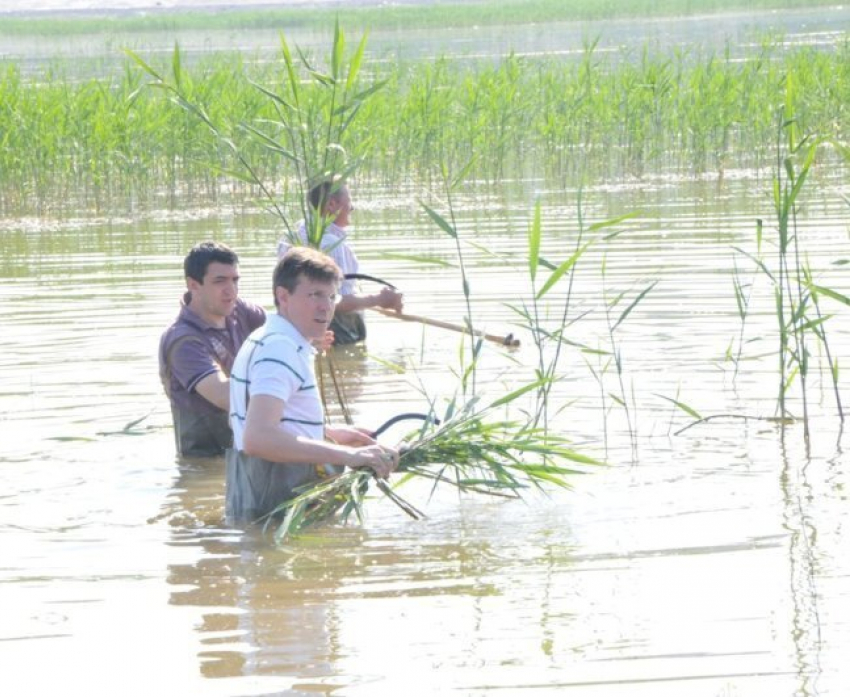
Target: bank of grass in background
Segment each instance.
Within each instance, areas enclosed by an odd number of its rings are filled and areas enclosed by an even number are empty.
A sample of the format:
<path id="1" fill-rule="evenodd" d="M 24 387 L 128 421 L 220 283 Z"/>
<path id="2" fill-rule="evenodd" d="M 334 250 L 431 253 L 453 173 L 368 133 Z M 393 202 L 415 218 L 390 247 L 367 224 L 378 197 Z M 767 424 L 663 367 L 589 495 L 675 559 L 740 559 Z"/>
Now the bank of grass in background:
<path id="1" fill-rule="evenodd" d="M 841 141 L 850 140 L 850 43 L 842 43 L 833 51 L 787 50 L 769 41 L 743 61 L 719 55 L 656 56 L 647 51 L 629 61 L 599 55 L 591 41 L 579 62 L 509 56 L 497 64 L 449 59 L 380 64 L 380 68 L 361 71 L 364 89 L 385 80 L 388 85 L 370 98 L 340 142 L 349 159 L 361 161 L 359 181 L 388 184 L 402 180 L 437 185 L 443 164 L 457 172 L 474 154 L 477 177 L 495 184 L 506 176 L 539 177 L 568 186 L 602 179 L 659 174 L 723 176 L 729 168 L 770 167 L 775 139 L 774 105 L 783 102 L 782 78 L 790 73 L 806 98 L 797 106 L 797 122 L 803 131 L 827 134 Z M 208 165 L 222 144 L 204 123 L 166 105 L 167 95 L 143 88 L 148 76 L 129 57 L 112 78 L 78 81 L 64 76 L 60 64 L 45 75 L 24 76 L 14 63 L 0 69 L 0 212 L 18 214 L 82 208 L 117 213 L 136 206 L 189 205 L 227 200 L 249 201 L 261 193 L 255 185 L 222 176 Z M 217 54 L 181 71 L 193 100 L 204 104 L 211 119 L 227 128 L 246 123 L 257 127 L 280 118 L 273 103 L 254 87 L 256 83 L 282 96 L 290 92 L 288 73 L 280 61 L 248 64 L 239 54 Z M 298 196 L 288 164 L 258 139 L 239 144 L 263 182 L 274 182 L 282 196 Z M 168 62 L 140 56 L 159 73 L 170 70 Z M 321 85 L 303 85 L 305 99 Z"/>
<path id="2" fill-rule="evenodd" d="M 390 4 L 374 1 L 345 7 L 345 26 L 357 30 L 460 27 L 564 21 L 609 20 L 617 18 L 679 16 L 740 10 L 810 9 L 814 7 L 835 5 L 831 0 L 673 0 L 483 0 L 460 2 Z M 140 12 L 103 10 L 74 16 L 5 17 L 0 26 L 0 35 L 22 36 L 40 36 L 106 33 L 112 34 L 166 31 L 278 29 L 291 32 L 294 28 L 310 28 L 318 31 L 332 27 L 339 14 L 339 7 L 309 6 L 241 9 L 235 4 L 229 8 L 216 8 L 212 11 L 195 10 L 191 12 L 169 9 Z"/>

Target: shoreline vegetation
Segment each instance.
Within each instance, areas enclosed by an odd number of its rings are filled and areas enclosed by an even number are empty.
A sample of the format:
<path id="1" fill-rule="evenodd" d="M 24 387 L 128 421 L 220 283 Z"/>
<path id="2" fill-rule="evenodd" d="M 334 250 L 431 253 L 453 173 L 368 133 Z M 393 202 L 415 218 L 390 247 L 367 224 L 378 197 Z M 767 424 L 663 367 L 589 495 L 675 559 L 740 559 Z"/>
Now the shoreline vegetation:
<path id="1" fill-rule="evenodd" d="M 414 181 L 430 186 L 442 167 L 460 168 L 475 154 L 476 181 L 489 185 L 514 177 L 542 177 L 552 186 L 566 187 L 613 178 L 655 176 L 711 176 L 722 180 L 726 169 L 766 169 L 774 163 L 776 110 L 784 101 L 786 81 L 792 76 L 801 97 L 795 119 L 802 132 L 824 135 L 841 143 L 850 139 L 850 42 L 844 41 L 827 51 L 807 47 L 789 48 L 774 37 L 753 48 L 744 60 L 725 54 L 677 51 L 670 55 L 653 55 L 648 47 L 625 58 L 595 51 L 596 43 L 587 43 L 581 56 L 566 65 L 561 58 L 508 56 L 498 62 L 445 58 L 423 61 L 372 61 L 362 77 L 365 88 L 383 83 L 358 114 L 341 145 L 352 159 L 361 159 L 360 184 Z M 149 76 L 123 52 L 109 76 L 85 79 L 67 75 L 72 65 L 59 61 L 38 74 L 25 73 L 17 63 L 0 64 L 0 214 L 8 216 L 55 213 L 83 209 L 112 213 L 150 205 L 171 206 L 257 198 L 257 188 L 230 175 L 235 164 L 207 126 L 178 109 L 161 90 L 148 90 Z M 249 139 L 251 128 L 275 119 L 274 108 L 258 88 L 283 89 L 290 78 L 280 60 L 254 62 L 239 52 L 213 53 L 187 65 L 174 56 L 142 56 L 157 69 L 181 82 L 188 96 L 205 110 L 220 132 L 239 146 L 261 177 L 282 199 L 297 194 L 287 159 Z"/>
<path id="2" fill-rule="evenodd" d="M 367 0 L 357 5 L 299 6 L 286 8 L 248 7 L 212 7 L 191 9 L 158 8 L 109 10 L 99 9 L 70 11 L 50 10 L 26 10 L 0 14 L 0 36 L 67 36 L 73 34 L 163 31 L 281 29 L 329 29 L 343 11 L 346 28 L 355 31 L 389 29 L 464 27 L 619 19 L 635 17 L 654 18 L 748 11 L 798 10 L 839 6 L 834 0 L 699 0 L 486 0 L 456 3 L 413 3 L 388 6 Z"/>

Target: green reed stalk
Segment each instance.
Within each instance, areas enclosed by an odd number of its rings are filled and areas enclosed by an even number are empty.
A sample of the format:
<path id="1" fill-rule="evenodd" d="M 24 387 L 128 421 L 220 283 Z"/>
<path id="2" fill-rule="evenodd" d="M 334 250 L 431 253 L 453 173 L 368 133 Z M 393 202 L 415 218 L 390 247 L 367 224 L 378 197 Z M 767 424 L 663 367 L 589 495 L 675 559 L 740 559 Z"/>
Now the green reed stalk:
<path id="1" fill-rule="evenodd" d="M 566 334 L 568 327 L 580 317 L 570 320 L 571 302 L 579 262 L 588 249 L 601 241 L 610 241 L 621 233 L 615 231 L 603 236 L 601 232 L 616 226 L 636 215 L 632 213 L 585 226 L 582 200 L 582 188 L 578 194 L 577 211 L 578 231 L 571 256 L 556 266 L 541 256 L 540 249 L 542 234 L 541 209 L 539 200 L 536 204 L 528 235 L 528 259 L 527 270 L 532 291 L 531 298 L 520 306 L 508 305 L 523 321 L 523 327 L 529 331 L 537 351 L 537 375 L 543 382 L 537 394 L 537 403 L 532 423 L 536 426 L 541 425 L 546 431 L 549 421 L 549 400 L 552 386 L 558 378 L 559 365 L 564 345 L 574 346 L 585 352 L 594 352 L 589 347 L 568 338 Z M 541 265 L 552 272 L 544 283 L 538 287 L 538 270 Z M 566 289 L 560 300 L 553 300 L 554 290 L 563 286 L 562 279 L 566 279 Z M 548 328 L 543 318 L 555 315 L 554 325 Z M 592 235 L 591 239 L 585 240 L 587 235 Z"/>
<path id="2" fill-rule="evenodd" d="M 808 372 L 808 353 L 806 345 L 805 317 L 806 303 L 799 259 L 799 237 L 796 217 L 798 196 L 813 161 L 816 150 L 814 144 L 807 149 L 802 167 L 798 173 L 791 158 L 798 153 L 804 142 L 798 143 L 796 126 L 793 113 L 794 96 L 792 75 L 788 75 L 786 82 L 786 100 L 777 113 L 777 159 L 773 190 L 775 211 L 777 216 L 778 250 L 777 275 L 775 291 L 779 336 L 780 381 L 778 402 L 781 416 L 787 416 L 786 395 L 795 377 L 800 375 L 804 430 L 808 438 L 808 401 L 806 387 Z"/>
<path id="3" fill-rule="evenodd" d="M 453 203 L 453 193 L 465 179 L 475 162 L 472 158 L 456 175 L 452 176 L 449 171 L 448 166 L 444 163 L 441 168 L 441 176 L 448 212 L 448 220 L 432 208 L 420 201 L 420 205 L 434 223 L 454 240 L 459 269 L 461 274 L 461 284 L 466 310 L 464 322 L 472 337 L 475 331 L 475 324 L 472 306 L 471 289 L 466 269 L 461 241 Z M 466 366 L 461 352 L 461 386 L 465 395 L 469 386 L 472 394 L 476 394 L 477 363 L 483 344 L 482 338 L 471 338 L 469 342 L 470 346 L 470 362 Z"/>
<path id="4" fill-rule="evenodd" d="M 605 313 L 610 349 L 616 370 L 619 390 L 619 395 L 610 395 L 624 410 L 632 446 L 633 455 L 636 460 L 637 438 L 637 433 L 633 423 L 632 413 L 629 404 L 629 395 L 625 388 L 624 375 L 624 368 L 621 349 L 616 337 L 616 331 L 636 307 L 648 295 L 659 281 L 654 281 L 638 293 L 630 303 L 620 313 L 616 321 L 612 321 L 612 312 L 628 295 L 629 290 L 621 291 L 609 300 L 605 284 L 607 260 L 605 256 L 603 260 L 601 270 L 603 282 L 603 299 L 605 303 Z M 631 403 L 635 403 L 633 385 L 631 395 Z"/>
<path id="5" fill-rule="evenodd" d="M 758 218 L 756 229 L 756 255 L 752 256 L 739 247 L 732 247 L 735 252 L 749 258 L 755 262 L 756 268 L 751 279 L 746 285 L 742 282 L 737 260 L 733 258 L 734 267 L 733 274 L 733 285 L 740 324 L 738 335 L 738 344 L 736 354 L 732 356 L 731 351 L 732 343 L 727 351 L 727 359 L 733 360 L 735 366 L 733 378 L 733 383 L 737 378 L 743 352 L 746 324 L 750 309 L 750 304 L 756 279 L 756 274 L 760 271 L 764 272 L 772 281 L 772 276 L 762 260 L 763 221 Z"/>
<path id="6" fill-rule="evenodd" d="M 775 170 L 773 181 L 773 202 L 776 219 L 776 261 L 773 270 L 759 256 L 751 257 L 760 272 L 768 278 L 773 286 L 778 335 L 779 386 L 777 404 L 781 420 L 791 415 L 787 400 L 794 381 L 799 379 L 804 433 L 807 443 L 810 438 L 808 380 L 811 364 L 810 344 L 814 341 L 824 348 L 835 395 L 839 416 L 843 421 L 843 411 L 839 392 L 837 363 L 831 352 L 826 331 L 827 316 L 820 311 L 819 296 L 831 297 L 850 305 L 850 300 L 833 290 L 816 284 L 806 263 L 801 230 L 798 224 L 798 213 L 802 191 L 811 171 L 822 139 L 809 136 L 800 137 L 797 92 L 798 81 L 795 73 L 788 73 L 783 81 L 785 91 L 784 100 L 776 113 Z M 758 245 L 760 250 L 762 226 L 758 224 Z M 742 302 L 738 296 L 739 309 Z"/>

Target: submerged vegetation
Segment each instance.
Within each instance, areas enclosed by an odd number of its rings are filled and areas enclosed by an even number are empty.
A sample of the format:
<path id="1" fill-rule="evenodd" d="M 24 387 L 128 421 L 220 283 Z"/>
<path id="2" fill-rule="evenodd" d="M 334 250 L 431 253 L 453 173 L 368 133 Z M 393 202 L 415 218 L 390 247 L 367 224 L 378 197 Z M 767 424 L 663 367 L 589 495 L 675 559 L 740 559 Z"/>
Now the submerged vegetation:
<path id="1" fill-rule="evenodd" d="M 510 56 L 496 64 L 445 58 L 396 64 L 373 61 L 360 77 L 364 89 L 386 83 L 362 108 L 340 143 L 352 160 L 362 159 L 360 180 L 432 182 L 444 165 L 456 172 L 475 154 L 477 178 L 495 183 L 506 176 L 540 177 L 565 184 L 582 180 L 663 173 L 690 174 L 712 173 L 720 178 L 729 167 L 769 167 L 775 140 L 775 106 L 783 101 L 784 77 L 792 73 L 801 95 L 796 120 L 803 132 L 829 133 L 841 141 L 850 138 L 850 47 L 847 41 L 829 52 L 810 49 L 786 50 L 769 41 L 743 61 L 720 55 L 651 55 L 648 51 L 627 61 L 598 54 L 591 42 L 578 62 Z M 227 149 L 202 120 L 165 105 L 167 95 L 146 88 L 150 76 L 123 53 L 123 67 L 112 78 L 77 81 L 63 75 L 61 65 L 44 75 L 28 76 L 12 63 L 0 69 L 0 213 L 28 213 L 78 207 L 106 211 L 170 200 L 172 205 L 257 196 L 257 187 L 221 174 L 234 165 Z M 290 92 L 290 77 L 281 61 L 249 64 L 241 55 L 217 54 L 189 67 L 178 66 L 183 91 L 255 165 L 257 177 L 279 196 L 299 193 L 290 163 L 249 133 L 278 118 L 278 106 L 255 85 L 283 96 Z M 174 66 L 142 56 L 154 70 L 172 76 Z M 322 85 L 303 85 L 304 98 Z"/>

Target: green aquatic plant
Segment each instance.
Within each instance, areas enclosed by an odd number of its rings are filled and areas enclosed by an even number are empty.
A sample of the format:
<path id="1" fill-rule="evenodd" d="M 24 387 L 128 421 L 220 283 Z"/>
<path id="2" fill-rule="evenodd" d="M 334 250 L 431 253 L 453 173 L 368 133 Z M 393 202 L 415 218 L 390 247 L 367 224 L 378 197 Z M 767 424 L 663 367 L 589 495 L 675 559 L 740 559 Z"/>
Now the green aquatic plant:
<path id="1" fill-rule="evenodd" d="M 532 422 L 547 429 L 550 416 L 550 395 L 553 384 L 558 380 L 563 349 L 568 346 L 576 348 L 586 354 L 599 353 L 606 355 L 606 351 L 592 348 L 569 336 L 569 330 L 583 315 L 572 316 L 572 298 L 579 265 L 586 252 L 596 244 L 613 241 L 622 232 L 612 229 L 637 216 L 635 211 L 613 218 L 589 224 L 584 221 L 583 190 L 579 188 L 577 204 L 577 232 L 568 257 L 557 264 L 540 255 L 543 229 L 540 200 L 536 202 L 532 219 L 528 229 L 528 241 L 527 272 L 532 294 L 520 304 L 507 305 L 520 319 L 520 327 L 531 335 L 537 354 L 536 374 L 542 385 L 537 393 L 537 401 Z M 544 282 L 541 278 L 543 268 L 550 272 Z"/>
<path id="2" fill-rule="evenodd" d="M 268 210 L 280 218 L 291 244 L 301 243 L 300 238 L 263 173 L 263 167 L 252 158 L 251 142 L 288 166 L 285 177 L 298 192 L 309 245 L 318 248 L 329 220 L 320 213 L 314 214 L 306 200 L 307 190 L 324 181 L 343 182 L 357 169 L 358 159 L 349 157 L 347 144 L 349 131 L 365 101 L 383 85 L 377 81 L 364 89 L 359 88 L 358 80 L 366 44 L 365 34 L 350 59 L 345 56 L 345 34 L 336 22 L 331 52 L 326 66 L 322 68 L 306 53 L 296 48 L 297 62 L 284 37 L 280 37 L 283 72 L 278 91 L 247 78 L 248 84 L 266 100 L 266 109 L 274 115 L 232 123 L 212 115 L 210 105 L 212 101 L 197 93 L 196 85 L 183 66 L 179 46 L 175 45 L 170 80 L 131 50 L 126 52 L 153 80 L 150 85 L 167 93 L 173 102 L 211 131 L 220 147 L 236 166 L 220 168 L 221 173 L 243 181 L 261 191 Z M 368 146 L 368 139 L 356 145 L 361 148 Z M 321 200 L 318 210 L 325 204 Z"/>
<path id="3" fill-rule="evenodd" d="M 470 353 L 468 363 L 465 358 L 462 345 L 460 356 L 460 384 L 465 395 L 469 389 L 472 394 L 476 394 L 476 368 L 483 343 L 483 339 L 476 333 L 472 303 L 471 288 L 464 261 L 464 254 L 453 203 L 453 194 L 462 183 L 476 161 L 472 159 L 453 176 L 444 162 L 441 167 L 442 188 L 448 212 L 445 217 L 425 203 L 420 201 L 420 205 L 432 221 L 454 240 L 457 263 L 460 273 L 461 287 L 463 294 L 466 311 L 464 318 L 464 324 L 470 337 L 469 344 Z"/>
<path id="4" fill-rule="evenodd" d="M 827 323 L 831 316 L 821 312 L 820 297 L 827 297 L 849 305 L 850 299 L 834 290 L 816 283 L 807 260 L 802 228 L 797 221 L 804 188 L 825 138 L 808 135 L 802 136 L 797 113 L 798 105 L 797 76 L 791 71 L 783 80 L 784 98 L 776 113 L 775 165 L 772 186 L 772 200 L 775 217 L 775 236 L 765 236 L 763 221 L 757 221 L 756 256 L 736 247 L 736 251 L 752 260 L 758 273 L 767 278 L 772 288 L 777 327 L 778 347 L 777 353 L 779 380 L 777 402 L 778 416 L 782 423 L 795 416 L 788 405 L 789 394 L 796 380 L 800 383 L 799 393 L 805 438 L 809 440 L 809 379 L 812 366 L 813 344 L 819 344 L 823 349 L 835 397 L 839 418 L 844 419 L 838 384 L 838 362 L 831 350 L 827 332 Z M 736 301 L 742 324 L 736 367 L 739 363 L 743 337 L 743 327 L 749 307 L 749 295 L 745 295 L 736 269 L 734 280 Z M 761 254 L 763 240 L 769 241 L 775 253 L 773 259 Z"/>
<path id="5" fill-rule="evenodd" d="M 510 172 L 568 187 L 605 178 L 652 174 L 724 172 L 731 167 L 762 167 L 775 151 L 775 125 L 769 105 L 783 100 L 781 76 L 792 72 L 804 99 L 796 105 L 795 116 L 801 132 L 829 134 L 842 142 L 850 138 L 846 109 L 850 96 L 850 43 L 838 43 L 833 50 L 785 49 L 777 39 L 759 45 L 741 59 L 693 50 L 658 56 L 648 49 L 626 61 L 597 51 L 597 41 L 589 41 L 575 65 L 560 57 L 510 56 L 499 62 L 439 57 L 435 60 L 372 61 L 365 71 L 358 59 L 362 42 L 349 53 L 340 32 L 329 55 L 318 59 L 302 51 L 280 48 L 272 58 L 223 51 L 192 60 L 175 50 L 170 62 L 135 54 L 147 67 L 128 56 L 102 78 L 75 75 L 75 66 L 58 61 L 44 72 L 29 72 L 8 61 L 0 69 L 0 210 L 25 213 L 77 206 L 106 212 L 117 208 L 253 200 L 259 195 L 268 207 L 300 206 L 305 182 L 321 173 L 358 166 L 358 185 L 413 183 L 439 189 L 441 165 L 456 173 L 476 154 L 475 179 L 494 183 Z M 198 112 L 168 107 L 179 92 Z M 166 89 L 146 89 L 150 80 Z"/>
<path id="6" fill-rule="evenodd" d="M 806 266 L 798 219 L 799 197 L 813 165 L 821 139 L 809 136 L 800 137 L 796 114 L 797 95 L 794 73 L 788 73 L 785 82 L 785 100 L 777 112 L 777 127 L 776 164 L 773 185 L 773 203 L 776 216 L 777 248 L 778 255 L 774 275 L 769 276 L 773 282 L 779 335 L 779 348 L 778 352 L 780 380 L 778 401 L 780 416 L 785 417 L 791 415 L 787 405 L 787 395 L 796 377 L 799 376 L 804 430 L 807 440 L 809 435 L 809 408 L 807 386 L 810 369 L 811 350 L 809 344 L 813 335 L 826 348 L 837 396 L 837 364 L 833 364 L 826 333 L 826 318 L 820 312 L 816 294 L 830 290 L 823 288 L 816 290 L 810 271 Z M 838 407 L 843 420 L 839 398 Z"/>
<path id="7" fill-rule="evenodd" d="M 529 489 L 543 489 L 548 486 L 569 488 L 569 477 L 587 472 L 589 467 L 603 464 L 597 460 L 573 450 L 567 440 L 526 423 L 503 418 L 502 413 L 526 394 L 540 388 L 539 381 L 524 386 L 481 407 L 479 398 L 450 401 L 438 424 L 433 412 L 418 431 L 410 435 L 402 447 L 396 482 L 392 485 L 378 479 L 369 470 L 355 469 L 315 484 L 288 501 L 283 502 L 266 518 L 266 527 L 273 526 L 275 539 L 278 544 L 307 527 L 338 517 L 344 522 L 353 515 L 362 521 L 366 499 L 372 483 L 392 502 L 414 519 L 425 517 L 421 511 L 399 495 L 398 489 L 413 479 L 425 479 L 431 483 L 432 490 L 439 485 L 450 485 L 462 492 L 516 498 Z"/>
<path id="8" fill-rule="evenodd" d="M 736 339 L 732 340 L 727 348 L 726 355 L 726 360 L 730 360 L 735 364 L 733 380 L 737 378 L 745 343 L 745 331 L 757 275 L 762 270 L 766 271 L 762 257 L 763 221 L 758 218 L 756 228 L 756 254 L 752 255 L 736 245 L 733 249 L 736 253 L 753 261 L 756 268 L 751 279 L 747 281 L 743 280 L 738 264 L 737 258 L 733 257 L 733 287 L 735 296 L 737 312 L 740 324 L 737 339 L 737 349 L 733 349 Z"/>
<path id="9" fill-rule="evenodd" d="M 646 297 L 659 282 L 654 281 L 638 292 L 634 296 L 624 309 L 619 309 L 620 305 L 626 301 L 631 289 L 622 290 L 610 297 L 605 284 L 607 265 L 607 253 L 603 258 L 601 269 L 601 273 L 603 281 L 603 292 L 604 308 L 610 351 L 615 369 L 618 387 L 618 393 L 611 392 L 607 393 L 623 410 L 625 415 L 633 452 L 633 458 L 637 459 L 637 429 L 634 421 L 632 408 L 630 404 L 634 405 L 635 401 L 633 383 L 630 391 L 626 389 L 624 363 L 621 345 L 616 334 L 617 330 L 632 312 Z"/>

